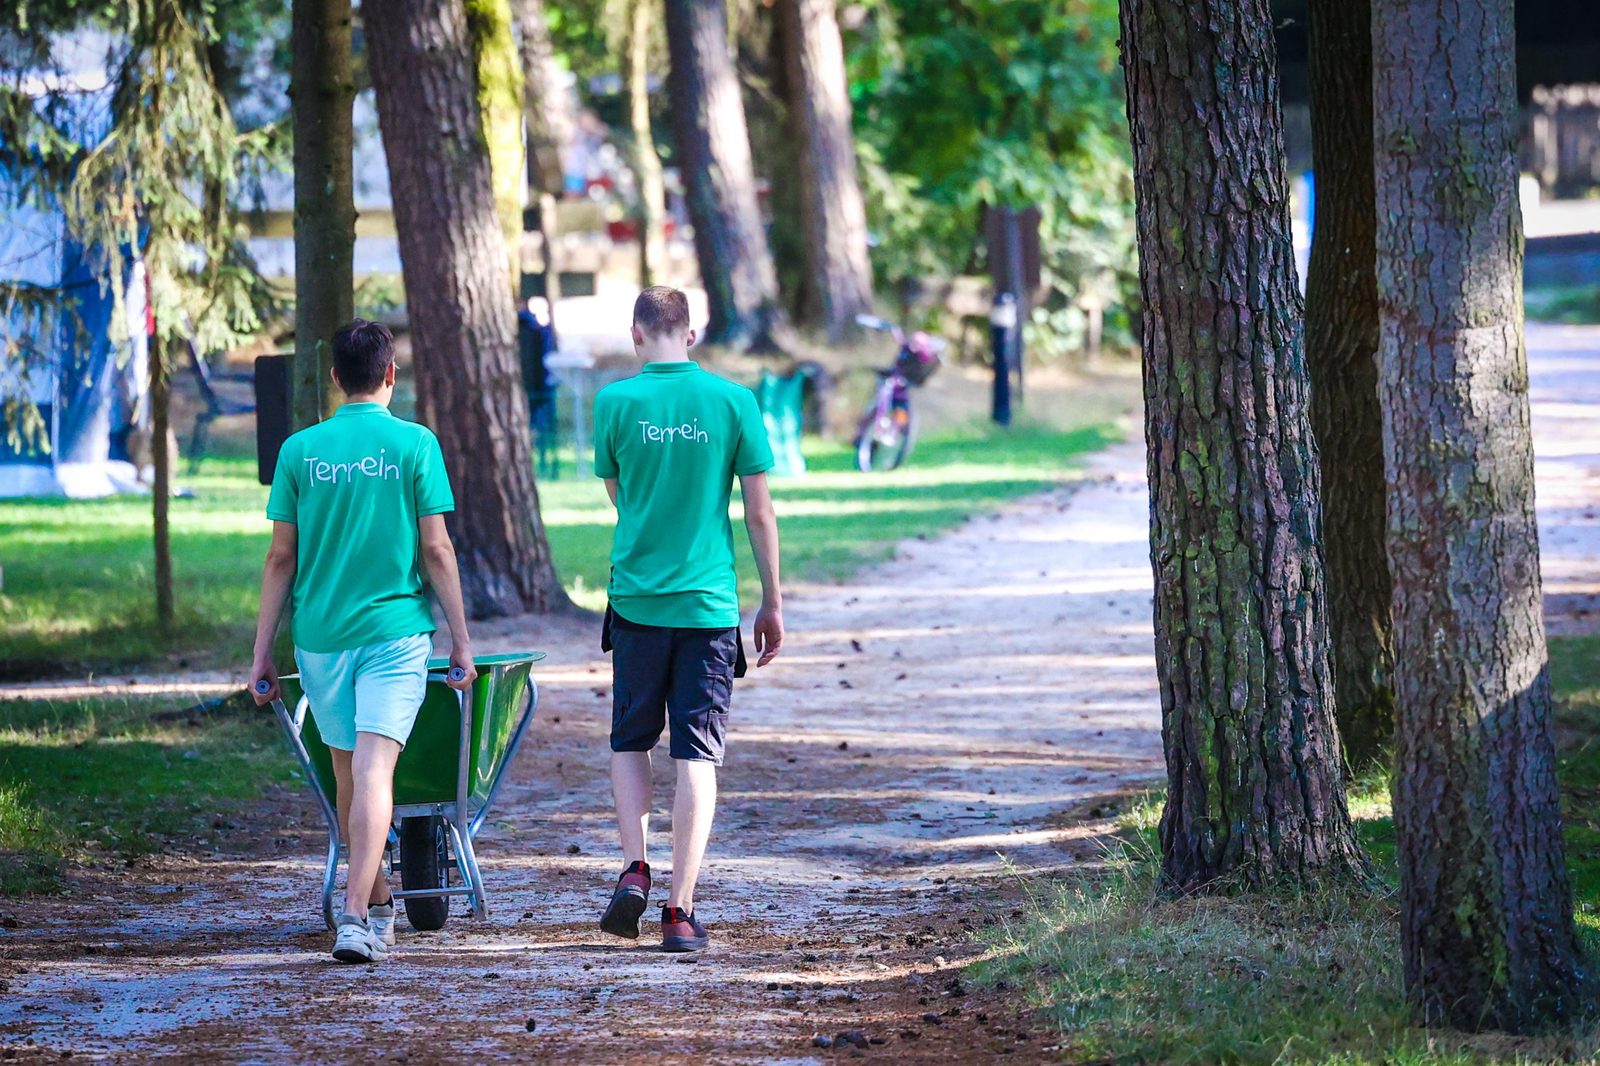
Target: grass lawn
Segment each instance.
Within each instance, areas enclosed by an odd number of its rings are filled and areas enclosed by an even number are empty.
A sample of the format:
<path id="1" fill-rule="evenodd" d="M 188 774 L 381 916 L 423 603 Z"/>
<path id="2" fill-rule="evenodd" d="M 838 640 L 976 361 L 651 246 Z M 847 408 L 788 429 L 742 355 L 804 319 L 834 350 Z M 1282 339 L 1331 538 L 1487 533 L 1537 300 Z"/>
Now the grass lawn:
<path id="1" fill-rule="evenodd" d="M 1065 881 L 1037 894 L 1024 918 L 1001 927 L 994 954 L 982 966 L 982 979 L 1019 988 L 1059 1025 L 1066 1060 L 1199 1063 L 1223 1062 L 1432 1063 L 1591 1061 L 1600 1047 L 1600 1029 L 1592 1021 L 1532 1039 L 1423 1030 L 1415 1026 L 1402 996 L 1393 826 L 1385 780 L 1366 780 L 1350 795 L 1351 813 L 1388 891 L 1284 893 L 1253 897 L 1173 899 L 1156 892 L 1155 826 L 1161 799 L 1149 796 L 1125 815 L 1105 871 Z M 1568 860 L 1580 934 L 1591 960 L 1600 959 L 1600 638 L 1551 639 L 1552 680 L 1560 703 L 1557 716 Z"/>
<path id="2" fill-rule="evenodd" d="M 195 494 L 172 503 L 178 633 L 165 641 L 154 631 L 148 499 L 0 501 L 0 560 L 6 583 L 0 597 L 0 681 L 112 671 L 135 666 L 161 669 L 244 664 L 248 657 L 269 526 L 263 515 L 266 490 L 255 483 L 253 460 L 209 459 L 201 476 L 180 481 Z M 937 532 L 1018 495 L 1042 489 L 1068 476 L 1076 459 L 1116 439 L 1112 428 L 1092 415 L 1062 428 L 1023 424 L 1003 432 L 987 425 L 947 430 L 922 442 L 907 469 L 872 477 L 853 471 L 849 449 L 838 443 L 810 442 L 807 477 L 775 482 L 787 580 L 842 580 L 862 565 L 888 557 L 898 539 Z M 598 480 L 569 477 L 540 484 L 541 505 L 558 570 L 581 607 L 602 608 L 612 525 L 611 509 Z M 737 537 L 747 601 L 757 589 L 742 531 Z"/>
<path id="3" fill-rule="evenodd" d="M 1526 315 L 1529 320 L 1573 325 L 1600 324 L 1600 286 L 1531 287 L 1525 294 Z"/>
<path id="4" fill-rule="evenodd" d="M 160 850 L 176 838 L 211 837 L 233 808 L 259 795 L 265 785 L 292 781 L 291 758 L 273 720 L 250 705 L 247 712 L 229 710 L 192 716 L 171 713 L 184 703 L 170 697 L 0 702 L 0 896 L 59 890 L 67 861 L 123 861 Z"/>

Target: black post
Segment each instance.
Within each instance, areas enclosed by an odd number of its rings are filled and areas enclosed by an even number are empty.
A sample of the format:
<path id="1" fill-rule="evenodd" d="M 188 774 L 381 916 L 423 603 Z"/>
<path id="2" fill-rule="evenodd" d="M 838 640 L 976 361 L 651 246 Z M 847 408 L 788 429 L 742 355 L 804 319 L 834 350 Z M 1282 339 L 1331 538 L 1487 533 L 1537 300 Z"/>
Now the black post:
<path id="1" fill-rule="evenodd" d="M 1011 399 L 1011 367 L 1018 329 L 1017 300 L 1011 292 L 998 292 L 990 313 L 991 339 L 994 367 L 992 417 L 996 425 L 1009 426 L 1012 420 Z"/>
<path id="2" fill-rule="evenodd" d="M 1028 316 L 1026 271 L 1020 210 L 1005 207 L 1002 211 L 1005 260 L 1003 290 L 1013 298 L 1015 323 L 1011 331 L 1007 366 L 1017 374 L 1016 391 L 1019 404 L 1024 400 L 1022 373 L 1022 340 L 1023 324 Z"/>

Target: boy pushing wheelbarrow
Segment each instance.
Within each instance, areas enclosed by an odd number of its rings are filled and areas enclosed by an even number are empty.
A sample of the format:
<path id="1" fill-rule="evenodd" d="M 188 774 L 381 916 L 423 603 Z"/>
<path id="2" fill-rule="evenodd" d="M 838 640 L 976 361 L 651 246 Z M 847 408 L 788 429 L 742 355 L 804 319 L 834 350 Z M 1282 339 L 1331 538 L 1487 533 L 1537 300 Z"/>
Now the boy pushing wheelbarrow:
<path id="1" fill-rule="evenodd" d="M 335 416 L 289 437 L 280 453 L 266 510 L 274 525 L 265 565 L 250 685 L 258 706 L 280 698 L 272 647 L 286 598 L 293 595 L 292 631 L 300 677 L 315 723 L 333 758 L 340 834 L 349 844 L 347 889 L 332 954 L 343 962 L 378 962 L 394 942 L 394 905 L 381 863 L 392 817 L 394 768 L 423 703 L 434 626 L 418 568 L 419 557 L 446 616 L 452 639 L 448 685 L 467 692 L 476 678 L 455 554 L 443 517 L 455 505 L 437 441 L 428 429 L 390 414 L 396 372 L 392 334 L 381 324 L 356 319 L 334 335 L 332 376 L 346 396 Z"/>

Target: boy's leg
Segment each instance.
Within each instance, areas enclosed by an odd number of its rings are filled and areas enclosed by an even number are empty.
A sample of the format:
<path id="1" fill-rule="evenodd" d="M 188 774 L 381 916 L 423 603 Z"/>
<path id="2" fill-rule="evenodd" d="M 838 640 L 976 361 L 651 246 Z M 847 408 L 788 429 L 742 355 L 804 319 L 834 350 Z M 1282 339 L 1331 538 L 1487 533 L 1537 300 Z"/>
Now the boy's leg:
<path id="1" fill-rule="evenodd" d="M 638 939 L 640 918 L 647 905 L 651 885 L 650 870 L 645 858 L 649 815 L 652 798 L 651 751 L 666 726 L 665 696 L 670 667 L 671 630 L 635 625 L 613 618 L 610 633 L 613 655 L 613 720 L 610 738 L 612 788 L 625 864 L 599 923 L 602 931 L 629 939 Z"/>
<path id="2" fill-rule="evenodd" d="M 431 650 L 431 634 L 420 634 L 359 648 L 354 673 L 356 745 L 351 761 L 352 785 L 348 818 L 350 850 L 345 912 L 365 920 L 381 869 L 383 852 L 393 817 L 393 782 L 395 766 L 422 703 L 426 686 L 426 662 Z"/>
<path id="3" fill-rule="evenodd" d="M 613 751 L 611 758 L 611 781 L 625 863 L 645 862 L 649 814 L 652 798 L 652 765 L 649 751 Z"/>
<path id="4" fill-rule="evenodd" d="M 673 821 L 673 876 L 667 906 L 692 914 L 695 887 L 708 844 L 717 799 L 717 769 L 723 760 L 729 703 L 737 655 L 737 629 L 721 631 L 686 629 L 676 631 L 668 704 L 670 727 L 670 752 L 677 766 Z"/>
<path id="5" fill-rule="evenodd" d="M 336 804 L 341 838 L 348 843 L 350 839 L 350 821 L 349 817 L 354 788 L 352 763 L 354 752 L 330 747 L 329 751 L 337 783 Z M 384 904 L 390 901 L 392 894 L 380 860 L 378 870 L 372 883 L 368 898 L 369 905 Z"/>
<path id="6" fill-rule="evenodd" d="M 646 837 L 652 792 L 650 753 L 666 726 L 666 699 L 671 667 L 672 630 L 639 626 L 618 619 L 611 632 L 613 651 L 613 719 L 610 737 L 612 790 L 626 862 L 646 862 Z"/>
<path id="7" fill-rule="evenodd" d="M 348 877 L 344 913 L 365 919 L 376 881 L 381 871 L 382 857 L 393 815 L 393 777 L 395 765 L 402 748 L 394 739 L 374 733 L 358 732 L 355 750 L 351 759 L 352 785 L 348 817 L 349 831 Z"/>
<path id="8" fill-rule="evenodd" d="M 694 890 L 708 844 L 714 816 L 717 792 L 716 764 L 707 760 L 678 759 L 673 819 L 673 874 L 667 905 L 693 914 Z"/>

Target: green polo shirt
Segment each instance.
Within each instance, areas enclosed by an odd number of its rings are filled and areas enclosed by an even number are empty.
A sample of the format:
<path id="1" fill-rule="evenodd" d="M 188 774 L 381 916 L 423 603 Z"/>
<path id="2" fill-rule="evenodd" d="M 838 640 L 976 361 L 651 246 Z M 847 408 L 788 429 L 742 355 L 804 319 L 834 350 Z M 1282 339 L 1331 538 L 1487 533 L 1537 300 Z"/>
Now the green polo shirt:
<path id="1" fill-rule="evenodd" d="M 647 362 L 638 376 L 611 384 L 597 394 L 594 405 L 595 473 L 618 481 L 617 514 L 609 595 L 612 607 L 623 619 L 644 625 L 690 628 L 732 628 L 740 619 L 729 507 L 733 478 L 764 472 L 774 465 L 763 420 L 752 391 L 684 362 Z"/>
<path id="2" fill-rule="evenodd" d="M 378 403 L 347 403 L 330 419 L 289 436 L 280 452 L 267 507 L 267 517 L 298 526 L 298 560 L 293 592 L 293 637 L 295 645 L 308 652 L 337 652 L 435 630 L 419 567 L 419 517 L 453 511 L 454 501 L 438 443 L 430 429 L 398 418 Z"/>

